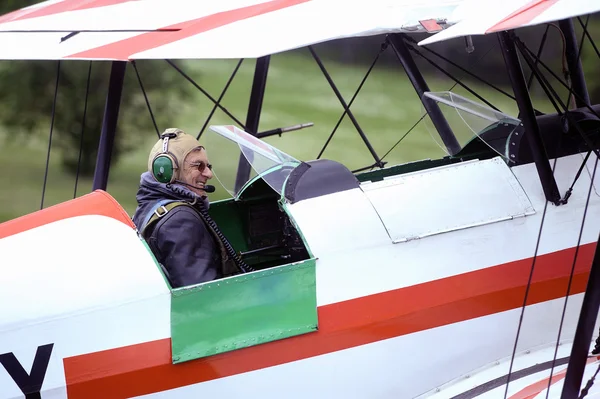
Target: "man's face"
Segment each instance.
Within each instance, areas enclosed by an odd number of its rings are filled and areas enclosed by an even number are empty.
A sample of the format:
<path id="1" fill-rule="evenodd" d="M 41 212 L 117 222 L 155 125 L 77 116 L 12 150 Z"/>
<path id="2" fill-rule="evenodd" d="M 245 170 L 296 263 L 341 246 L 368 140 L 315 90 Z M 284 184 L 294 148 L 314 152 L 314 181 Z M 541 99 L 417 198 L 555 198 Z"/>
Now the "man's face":
<path id="1" fill-rule="evenodd" d="M 206 196 L 207 194 L 202 188 L 207 182 L 207 181 L 213 177 L 213 173 L 209 167 L 209 162 L 205 149 L 199 149 L 191 152 L 185 157 L 181 179 L 183 182 L 199 188 L 187 187 L 192 191 L 201 196 Z"/>

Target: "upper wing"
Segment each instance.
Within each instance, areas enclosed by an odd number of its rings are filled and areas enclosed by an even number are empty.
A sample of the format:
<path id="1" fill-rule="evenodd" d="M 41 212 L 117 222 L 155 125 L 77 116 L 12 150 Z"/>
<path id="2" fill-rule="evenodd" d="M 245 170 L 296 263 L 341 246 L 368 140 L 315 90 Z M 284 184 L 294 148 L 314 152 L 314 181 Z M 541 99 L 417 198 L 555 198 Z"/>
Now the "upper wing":
<path id="1" fill-rule="evenodd" d="M 209 1 L 187 0 L 57 0 L 50 0 L 0 17 L 0 59 L 105 59 L 109 60 L 211 58 L 253 58 L 340 38 L 373 35 L 392 32 L 404 32 L 425 31 L 440 24 L 448 26 L 457 21 L 454 14 L 463 0 L 371 0 L 367 1 L 321 0 L 231 0 Z"/>
<path id="2" fill-rule="evenodd" d="M 589 14 L 600 11 L 600 1 L 596 0 L 503 0 L 494 2 L 480 1 L 472 1 L 466 2 L 461 5 L 462 14 L 459 22 L 447 29 L 420 42 L 419 45 L 424 45 L 462 36 L 485 34 L 566 19 L 577 16 Z"/>

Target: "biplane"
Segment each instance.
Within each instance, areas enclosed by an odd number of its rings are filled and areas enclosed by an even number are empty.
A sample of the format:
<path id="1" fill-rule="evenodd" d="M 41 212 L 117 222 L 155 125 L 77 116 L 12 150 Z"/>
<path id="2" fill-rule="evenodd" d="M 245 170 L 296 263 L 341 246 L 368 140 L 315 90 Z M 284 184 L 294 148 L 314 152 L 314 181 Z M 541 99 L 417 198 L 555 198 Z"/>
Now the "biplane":
<path id="1" fill-rule="evenodd" d="M 600 395 L 593 378 L 600 368 L 599 358 L 590 354 L 597 328 L 600 285 L 597 245 L 600 228 L 600 179 L 597 168 L 600 145 L 600 105 L 590 104 L 573 24 L 582 23 L 585 40 L 592 40 L 581 17 L 600 11 L 600 3 L 591 0 L 427 1 L 338 2 L 323 0 L 242 0 L 225 2 L 96 0 L 50 0 L 0 17 L 0 59 L 113 61 L 92 193 L 0 224 L 0 398 L 199 398 L 203 397 L 246 398 L 573 398 Z M 215 173 L 232 198 L 211 202 L 209 213 L 235 251 L 253 270 L 195 286 L 172 288 L 125 209 L 105 190 L 124 74 L 128 61 L 149 59 L 257 58 L 246 126 L 213 125 L 206 134 L 212 145 L 230 146 L 236 155 L 218 162 L 240 162 L 235 176 L 224 177 L 215 161 Z M 374 153 L 374 166 L 354 172 L 333 159 L 299 160 L 261 139 L 258 126 L 270 55 L 336 39 L 382 34 L 400 61 L 432 123 L 446 157 L 387 166 Z M 486 34 L 497 35 L 520 114 L 513 117 L 483 102 L 448 91 L 431 91 L 412 58 L 412 50 L 425 49 L 429 43 Z M 552 76 L 569 90 L 569 102 L 556 95 L 549 78 L 553 73 L 519 38 L 519 28 L 557 21 L 562 34 L 569 79 Z M 556 106 L 556 113 L 538 113 L 529 95 L 524 63 Z M 349 118 L 352 111 L 322 68 Z M 431 34 L 418 44 L 408 34 L 417 31 Z M 467 141 L 457 139 L 459 129 L 471 135 Z"/>

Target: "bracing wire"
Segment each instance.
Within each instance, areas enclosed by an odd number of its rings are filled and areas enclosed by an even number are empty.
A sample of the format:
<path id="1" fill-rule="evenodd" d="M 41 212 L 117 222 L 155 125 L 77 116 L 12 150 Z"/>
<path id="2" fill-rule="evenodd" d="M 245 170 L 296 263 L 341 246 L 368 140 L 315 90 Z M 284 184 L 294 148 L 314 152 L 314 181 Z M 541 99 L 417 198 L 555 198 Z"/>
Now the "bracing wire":
<path id="1" fill-rule="evenodd" d="M 559 83 L 568 90 L 569 86 L 564 82 L 560 78 L 557 74 L 548 67 L 545 63 L 540 60 L 539 64 L 555 78 L 558 83 Z M 575 92 L 571 93 L 578 99 L 585 103 L 585 106 L 591 113 L 600 118 L 600 115 L 580 96 Z M 530 49 L 525 46 L 524 50 L 533 57 L 533 54 Z M 519 43 L 517 40 L 516 44 L 518 45 Z"/>
<path id="2" fill-rule="evenodd" d="M 353 103 L 376 64 L 382 54 L 387 48 L 387 42 L 384 42 L 381 47 L 375 58 L 370 66 L 354 94 L 348 104 L 348 109 L 351 107 Z M 333 137 L 345 116 L 347 115 L 347 111 L 345 108 L 338 121 L 335 126 L 318 155 L 316 159 L 320 159 Z"/>
<path id="3" fill-rule="evenodd" d="M 509 367 L 509 371 L 507 375 L 504 397 L 506 399 L 508 394 L 508 390 L 514 364 L 514 360 L 516 356 L 517 347 L 524 316 L 525 308 L 526 308 L 532 279 L 534 273 L 541 237 L 549 201 L 545 200 L 540 226 L 536 242 L 535 250 L 529 275 L 522 306 L 518 325 Z M 555 158 L 552 170 L 554 176 L 556 161 Z"/>
<path id="4" fill-rule="evenodd" d="M 578 125 L 572 121 L 572 119 L 568 110 L 568 105 L 564 104 L 560 98 L 560 97 L 552 87 L 544 76 L 536 71 L 536 76 L 541 83 L 543 81 L 547 89 L 551 92 L 553 97 L 558 101 L 565 112 L 565 115 L 570 123 L 572 123 L 575 128 L 592 151 L 600 158 L 600 151 L 594 148 L 594 146 Z M 531 66 L 532 64 L 530 57 L 532 53 L 520 40 L 516 40 L 515 42 L 522 54 L 526 62 Z M 598 114 L 589 105 L 587 101 L 582 100 L 585 104 L 587 108 L 591 110 L 594 115 L 598 117 Z M 544 66 L 550 73 L 554 75 L 556 79 L 560 81 L 560 80 L 540 59 L 540 65 Z M 582 98 L 575 92 L 571 90 L 573 88 L 565 85 L 570 92 L 577 97 Z M 557 107 L 557 110 L 560 114 L 560 111 Z"/>
<path id="5" fill-rule="evenodd" d="M 48 144 L 47 157 L 46 161 L 44 178 L 41 201 L 40 210 L 43 209 L 48 174 L 51 149 L 54 123 L 56 108 L 57 97 L 60 75 L 61 60 L 58 60 L 57 65 L 57 71 L 53 102 L 52 109 L 51 122 L 49 140 Z"/>
<path id="6" fill-rule="evenodd" d="M 577 399 L 583 399 L 589 393 L 589 389 L 591 388 L 594 383 L 594 381 L 600 371 L 600 364 L 593 376 L 589 379 L 585 386 L 581 391 L 580 395 Z"/>
<path id="7" fill-rule="evenodd" d="M 590 198 L 599 158 L 596 158 L 596 160 L 589 187 L 577 243 L 566 292 L 558 332 L 556 344 L 554 353 L 552 366 L 550 372 L 550 376 L 553 375 L 559 344 L 561 338 L 563 325 L 568 303 L 568 299 L 571 291 L 572 281 L 579 251 L 579 247 L 582 237 Z M 579 63 L 585 38 L 589 16 L 586 20 L 585 26 L 583 26 L 584 31 L 581 38 L 576 63 Z M 572 189 L 589 157 L 591 150 L 589 151 L 580 168 L 570 189 Z M 573 87 L 572 80 L 569 89 L 569 95 L 566 106 L 572 97 Z M 546 399 L 548 399 L 551 384 L 549 380 L 546 395 Z M 587 385 L 590 385 L 587 389 L 592 385 L 595 374 Z M 585 396 L 587 393 L 586 391 L 581 397 Z"/>
<path id="8" fill-rule="evenodd" d="M 346 112 L 353 125 L 369 151 L 373 157 L 376 165 L 381 168 L 384 166 L 375 150 L 372 146 L 368 138 L 362 129 L 343 97 L 320 58 L 315 51 L 312 46 L 308 46 L 308 49 L 334 93 Z"/>
<path id="9" fill-rule="evenodd" d="M 158 137 L 160 138 L 160 133 L 153 113 L 146 93 L 135 61 L 131 61 L 131 63 L 134 69 L 141 89 L 147 106 L 149 112 L 156 132 Z"/>
<path id="10" fill-rule="evenodd" d="M 392 152 L 394 148 L 400 144 L 408 135 L 428 114 L 423 114 L 417 122 L 415 122 L 409 130 L 385 153 L 381 158 L 382 161 L 388 154 Z M 496 47 L 496 44 L 494 44 L 478 59 L 475 61 L 474 66 L 476 66 L 490 51 Z M 448 90 L 449 91 L 453 90 L 458 84 L 458 78 L 455 82 Z"/>
<path id="11" fill-rule="evenodd" d="M 165 60 L 168 64 L 174 68 L 179 74 L 187 80 L 210 100 L 241 127 L 244 130 L 246 130 L 246 126 L 229 111 L 224 107 L 218 103 L 218 101 L 213 98 L 209 93 L 200 86 L 187 74 L 178 66 L 170 60 Z"/>
<path id="12" fill-rule="evenodd" d="M 413 46 L 406 46 L 411 50 L 425 60 L 431 65 L 438 70 L 448 77 L 453 80 L 459 85 L 465 89 L 480 100 L 493 109 L 499 112 L 503 112 L 496 107 L 480 95 L 463 83 L 459 81 L 455 78 L 448 72 L 438 65 L 431 59 L 415 49 Z"/>
<path id="13" fill-rule="evenodd" d="M 487 81 L 447 58 L 435 51 L 431 49 L 426 46 L 422 46 L 421 48 L 435 55 L 444 61 L 484 84 L 511 99 L 516 100 L 514 96 Z M 412 44 L 417 44 L 417 42 L 414 38 L 408 37 L 407 38 Z M 476 61 L 475 66 L 481 59 L 481 58 Z"/>
<path id="14" fill-rule="evenodd" d="M 92 65 L 92 61 L 90 61 L 89 64 L 88 74 L 86 87 L 86 91 L 84 103 L 83 118 L 82 116 L 80 144 L 78 159 L 76 174 L 74 190 L 73 198 L 76 198 L 77 192 L 78 182 L 80 171 L 81 162 L 83 149 L 84 137 L 85 126 L 89 93 L 90 84 L 91 78 Z"/>
<path id="15" fill-rule="evenodd" d="M 398 145 L 402 142 L 404 138 L 408 136 L 408 134 L 412 132 L 412 130 L 427 116 L 427 112 L 426 114 L 422 115 L 411 127 L 386 153 L 382 156 L 381 160 L 382 160 Z M 452 90 L 453 86 L 450 90 Z"/>
<path id="16" fill-rule="evenodd" d="M 514 343 L 506 382 L 504 398 L 506 399 L 509 387 L 517 349 L 524 316 L 532 280 L 535 269 L 540 242 L 546 215 L 549 200 L 545 202 L 537 237 L 534 253 L 522 305 Z M 540 85 L 546 90 L 544 83 L 539 75 L 537 74 L 534 66 L 530 65 L 533 74 L 537 78 Z M 552 177 L 555 174 L 557 162 L 557 158 L 555 158 L 552 167 Z M 558 149 L 562 143 L 562 135 L 557 144 Z M 561 112 L 560 111 L 556 105 L 557 112 Z M 542 63 L 538 58 L 535 59 Z"/>
<path id="17" fill-rule="evenodd" d="M 541 57 L 541 55 L 544 49 L 550 25 L 548 24 L 547 23 L 546 28 L 541 40 L 540 45 L 538 49 L 537 56 L 535 61 L 536 67 L 538 62 L 538 61 Z M 533 81 L 534 75 L 533 71 L 531 71 L 530 75 L 527 82 L 527 87 L 529 91 L 531 89 L 531 85 Z"/>
<path id="18" fill-rule="evenodd" d="M 559 326 L 553 361 L 550 371 L 550 377 L 547 388 L 546 399 L 548 399 L 551 383 L 550 381 L 553 374 L 560 340 L 565 316 L 568 303 L 568 298 L 571 291 L 572 282 L 579 252 L 579 248 L 582 238 L 588 209 L 595 176 L 599 159 L 596 158 L 594 169 L 591 177 L 587 195 L 586 203 L 584 209 L 580 229 L 577 243 L 569 277 L 569 279 Z"/>
<path id="19" fill-rule="evenodd" d="M 241 58 L 234 69 L 232 73 L 215 104 L 214 104 L 212 109 L 207 118 L 203 126 L 195 139 L 199 139 L 202 135 L 208 124 L 212 118 L 217 108 L 220 104 L 228 89 L 230 85 L 237 73 L 240 67 L 244 60 L 245 59 Z"/>
<path id="20" fill-rule="evenodd" d="M 577 65 L 580 61 L 584 42 L 585 36 L 585 31 L 587 31 L 587 28 L 589 20 L 589 16 L 588 14 L 585 24 L 584 28 L 583 26 L 584 31 L 581 38 L 579 45 L 576 62 Z M 573 98 L 573 86 L 572 81 L 567 73 L 565 72 L 565 76 L 570 79 L 565 79 L 570 83 L 569 86 L 569 91 L 567 99 L 565 102 L 567 105 L 567 110 L 569 104 Z M 564 57 L 566 60 L 566 55 Z"/>
<path id="21" fill-rule="evenodd" d="M 600 52 L 595 43 L 592 39 L 587 29 L 584 29 L 584 33 L 587 37 L 596 53 L 600 60 Z M 581 26 L 584 27 L 583 23 L 580 17 L 577 17 L 578 20 Z"/>
<path id="22" fill-rule="evenodd" d="M 528 296 L 535 267 L 542 232 L 545 218 L 547 211 L 548 202 L 546 200 L 539 230 L 535 251 L 520 316 L 512 354 L 507 379 L 505 391 L 505 399 L 507 395 L 515 357 L 524 315 L 524 312 L 527 305 Z M 567 289 L 567 293 L 559 327 L 557 343 L 555 349 L 552 366 L 550 374 L 552 376 L 555 364 L 562 327 L 566 310 L 567 303 L 578 253 L 578 248 L 583 231 L 583 227 L 589 202 L 589 197 L 593 183 L 593 176 L 588 194 L 588 198 L 584 212 L 580 233 Z M 519 41 L 516 41 L 517 44 L 527 62 L 543 88 L 555 107 L 558 113 L 562 113 L 548 92 L 550 89 L 552 93 L 565 109 L 565 113 L 569 110 L 562 102 L 555 92 L 551 87 L 545 87 L 550 84 L 536 71 L 537 63 L 534 66 L 526 56 L 524 49 L 531 55 L 534 54 Z M 557 161 L 556 157 L 551 171 L 554 176 Z M 548 384 L 547 395 L 549 394 L 551 377 Z M 535 59 L 542 65 L 544 65 L 539 58 Z M 568 91 L 572 92 L 572 86 L 570 86 Z M 562 141 L 561 139 L 557 146 L 561 145 Z M 596 167 L 593 171 L 595 175 Z"/>

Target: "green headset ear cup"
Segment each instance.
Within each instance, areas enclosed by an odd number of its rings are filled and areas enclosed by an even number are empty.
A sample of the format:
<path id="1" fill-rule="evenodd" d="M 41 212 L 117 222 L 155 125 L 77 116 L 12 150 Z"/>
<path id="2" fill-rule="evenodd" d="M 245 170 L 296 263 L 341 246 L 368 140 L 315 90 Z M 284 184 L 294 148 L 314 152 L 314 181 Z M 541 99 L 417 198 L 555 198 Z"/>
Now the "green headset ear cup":
<path id="1" fill-rule="evenodd" d="M 158 182 L 165 183 L 172 183 L 175 179 L 175 171 L 176 167 L 172 157 L 167 154 L 160 154 L 153 160 L 152 167 L 152 173 L 154 177 Z"/>

